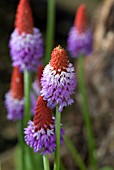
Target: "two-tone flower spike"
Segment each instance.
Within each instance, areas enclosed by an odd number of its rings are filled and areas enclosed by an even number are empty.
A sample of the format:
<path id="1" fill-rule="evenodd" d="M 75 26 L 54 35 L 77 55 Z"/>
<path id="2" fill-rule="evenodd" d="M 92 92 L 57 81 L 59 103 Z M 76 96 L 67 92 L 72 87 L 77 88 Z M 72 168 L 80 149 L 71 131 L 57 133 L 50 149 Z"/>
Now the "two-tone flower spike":
<path id="1" fill-rule="evenodd" d="M 11 38 L 9 43 L 11 58 L 12 56 L 13 66 L 19 66 L 19 67 L 22 71 L 25 69 L 29 70 L 30 71 L 37 71 L 38 65 L 41 64 L 41 58 L 43 55 L 43 41 L 42 36 L 39 30 L 40 29 L 34 28 L 32 13 L 29 2 L 29 0 L 20 0 L 17 10 L 15 24 L 15 29 L 13 33 L 11 34 Z"/>
<path id="2" fill-rule="evenodd" d="M 41 94 L 46 102 L 47 100 L 47 105 L 52 109 L 59 105 L 59 111 L 62 112 L 64 106 L 65 106 L 69 105 L 73 103 L 73 98 L 72 100 L 71 96 L 74 92 L 76 85 L 76 77 L 73 65 L 70 63 L 69 63 L 67 54 L 65 50 L 60 46 L 57 47 L 53 49 L 51 56 L 51 59 L 48 65 L 44 68 L 43 75 L 41 79 L 41 85 L 42 87 Z"/>
<path id="3" fill-rule="evenodd" d="M 20 72 L 18 67 L 14 67 L 13 69 L 11 81 L 10 89 L 7 94 L 6 92 L 5 99 L 5 103 L 7 110 L 8 114 L 7 112 L 7 118 L 10 120 L 18 120 L 22 118 L 24 114 L 24 97 L 23 99 L 24 93 L 24 89 L 23 85 L 24 87 L 23 80 L 23 74 Z"/>
<path id="4" fill-rule="evenodd" d="M 85 5 L 82 4 L 78 9 L 76 14 L 74 22 L 74 26 L 70 28 L 67 44 L 67 48 L 73 58 L 77 58 L 80 55 L 87 55 L 91 53 L 92 52 L 93 42 L 93 38 L 92 33 L 88 26 L 87 18 L 86 9 Z"/>
<path id="5" fill-rule="evenodd" d="M 40 153 L 45 155 L 46 153 L 50 153 L 49 154 L 55 151 L 56 147 L 55 127 L 55 119 L 56 118 L 52 117 L 51 110 L 48 106 L 47 108 L 47 102 L 43 100 L 43 97 L 41 96 L 39 96 L 37 102 L 35 110 L 35 114 L 33 120 L 28 122 L 28 126 L 29 127 L 25 128 L 24 134 L 25 132 L 25 141 L 30 147 L 34 149 L 34 152 L 40 152 Z M 62 128 L 61 129 L 61 138 L 60 136 L 61 143 L 62 145 L 63 140 L 63 136 L 64 132 Z"/>

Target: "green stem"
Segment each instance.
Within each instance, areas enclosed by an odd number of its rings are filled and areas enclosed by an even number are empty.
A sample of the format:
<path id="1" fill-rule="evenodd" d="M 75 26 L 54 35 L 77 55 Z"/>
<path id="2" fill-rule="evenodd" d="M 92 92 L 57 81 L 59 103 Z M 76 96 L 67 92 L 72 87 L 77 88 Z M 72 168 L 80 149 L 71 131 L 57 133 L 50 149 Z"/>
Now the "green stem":
<path id="1" fill-rule="evenodd" d="M 25 113 L 24 122 L 25 128 L 27 126 L 27 122 L 30 120 L 31 116 L 30 109 L 31 111 L 31 103 L 30 99 L 31 85 L 31 73 L 26 70 L 24 72 L 24 90 L 25 104 Z"/>
<path id="2" fill-rule="evenodd" d="M 82 159 L 81 158 L 80 154 L 78 153 L 75 147 L 69 138 L 70 137 L 64 136 L 64 139 L 66 144 L 69 149 L 77 164 L 77 165 L 80 169 L 81 170 L 87 170 L 87 169 Z"/>
<path id="3" fill-rule="evenodd" d="M 79 88 L 82 100 L 82 107 L 83 115 L 85 123 L 87 137 L 87 141 L 89 152 L 89 157 L 91 166 L 93 170 L 97 170 L 98 169 L 97 167 L 97 163 L 95 149 L 95 144 L 93 131 L 91 121 L 89 110 L 87 98 L 86 86 L 85 82 L 84 71 L 84 58 L 83 56 L 79 56 L 78 61 L 79 69 L 78 67 L 79 75 Z"/>
<path id="4" fill-rule="evenodd" d="M 24 91 L 25 105 L 25 111 L 24 124 L 26 128 L 28 122 L 31 118 L 31 102 L 30 98 L 31 88 L 31 73 L 29 71 L 25 70 L 24 71 Z M 28 157 L 29 155 L 29 160 L 31 163 L 31 169 L 34 169 L 35 170 L 35 166 L 34 157 L 33 153 L 34 154 L 31 149 L 32 148 L 27 147 L 27 154 L 29 154 Z"/>
<path id="5" fill-rule="evenodd" d="M 44 170 L 50 170 L 49 163 L 48 155 L 44 155 L 46 156 L 43 155 L 43 159 L 44 166 Z"/>
<path id="6" fill-rule="evenodd" d="M 61 114 L 62 113 L 58 112 L 58 105 L 56 108 L 56 123 L 55 127 L 56 131 L 56 149 L 55 153 L 54 166 L 54 170 L 59 170 L 60 168 L 60 128 L 61 118 Z"/>
<path id="7" fill-rule="evenodd" d="M 49 62 L 51 53 L 53 47 L 54 41 L 54 36 L 55 22 L 55 0 L 50 0 L 46 1 L 48 2 L 47 17 L 47 26 L 46 31 L 47 29 L 46 36 L 46 43 L 45 58 L 45 64 L 47 64 Z"/>
<path id="8" fill-rule="evenodd" d="M 24 143 L 24 137 L 23 130 L 24 128 L 23 123 L 23 119 L 22 119 L 17 122 L 18 126 L 18 133 L 19 131 L 18 137 L 21 150 L 21 170 L 25 170 L 26 166 L 25 168 L 25 156 Z"/>

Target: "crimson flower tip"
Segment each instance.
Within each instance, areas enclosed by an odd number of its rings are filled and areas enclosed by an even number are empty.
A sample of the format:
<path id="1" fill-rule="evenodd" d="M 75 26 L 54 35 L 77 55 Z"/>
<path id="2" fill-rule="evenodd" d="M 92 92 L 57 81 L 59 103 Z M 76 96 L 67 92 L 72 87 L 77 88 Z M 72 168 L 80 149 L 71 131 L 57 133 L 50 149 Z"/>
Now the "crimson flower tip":
<path id="1" fill-rule="evenodd" d="M 29 34 L 33 33 L 33 29 L 34 25 L 33 22 L 32 11 L 30 5 L 29 0 L 20 0 L 17 10 L 15 22 L 15 27 L 18 31 L 19 35 L 20 34 L 24 33 Z"/>
<path id="2" fill-rule="evenodd" d="M 79 33 L 85 32 L 87 29 L 87 20 L 86 7 L 83 3 L 82 5 L 80 5 L 76 13 L 74 24 L 74 25 L 77 29 Z"/>

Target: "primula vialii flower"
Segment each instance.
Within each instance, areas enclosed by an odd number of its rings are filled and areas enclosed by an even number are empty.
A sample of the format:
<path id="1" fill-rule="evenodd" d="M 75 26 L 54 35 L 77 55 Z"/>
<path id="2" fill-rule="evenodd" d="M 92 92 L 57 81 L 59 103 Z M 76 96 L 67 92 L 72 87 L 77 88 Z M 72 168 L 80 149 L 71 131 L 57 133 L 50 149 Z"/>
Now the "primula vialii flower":
<path id="1" fill-rule="evenodd" d="M 12 75 L 10 90 L 8 92 L 5 96 L 5 104 L 8 112 L 7 117 L 10 120 L 17 120 L 22 118 L 24 114 L 24 101 L 23 94 L 24 96 L 23 80 L 23 74 L 21 73 L 20 72 L 18 67 L 14 67 Z"/>
<path id="2" fill-rule="evenodd" d="M 68 40 L 68 44 L 67 46 L 68 50 L 73 58 L 75 58 L 79 56 L 80 54 L 85 55 L 87 55 L 92 52 L 93 41 L 92 34 L 91 30 L 88 27 L 86 11 L 86 9 L 85 5 L 80 5 L 80 7 L 79 7 L 75 17 L 74 25 L 70 30 Z"/>
<path id="3" fill-rule="evenodd" d="M 55 127 L 55 120 L 51 113 L 51 109 L 47 107 L 47 102 L 43 100 L 43 97 L 41 96 L 39 96 L 37 101 L 34 118 L 33 121 L 29 121 L 28 123 L 28 127 L 24 129 L 26 130 L 24 131 L 25 135 L 25 140 L 28 145 L 35 150 L 33 151 L 35 152 L 39 152 L 45 155 L 46 153 L 50 153 L 49 154 L 55 151 L 56 147 Z M 60 137 L 61 145 L 63 142 L 63 136 L 64 132 L 62 128 L 61 129 L 61 133 Z"/>
<path id="4" fill-rule="evenodd" d="M 35 113 L 34 109 L 36 105 L 36 102 L 39 95 L 40 97 L 41 85 L 41 81 L 40 83 L 42 75 L 44 67 L 44 66 L 42 63 L 38 68 L 36 78 L 35 80 L 32 84 L 31 100 L 31 111 L 33 115 Z"/>
<path id="5" fill-rule="evenodd" d="M 17 11 L 15 23 L 15 29 L 13 33 L 11 35 L 10 44 L 9 42 L 11 57 L 12 57 L 13 65 L 14 66 L 19 66 L 21 70 L 22 70 L 26 69 L 30 71 L 36 71 L 38 67 L 38 66 L 41 62 L 41 58 L 43 54 L 43 41 L 42 36 L 39 30 L 39 29 L 32 27 L 34 26 L 33 22 L 32 13 L 29 2 L 29 0 L 20 0 L 20 2 L 18 6 Z"/>
<path id="6" fill-rule="evenodd" d="M 53 49 L 51 56 L 51 59 L 49 63 L 44 69 L 43 74 L 41 80 L 41 85 L 42 87 L 41 94 L 46 102 L 47 100 L 47 105 L 52 109 L 58 105 L 59 105 L 59 111 L 61 112 L 63 109 L 63 107 L 69 105 L 73 103 L 73 98 L 72 100 L 71 96 L 74 92 L 76 85 L 76 78 L 74 68 L 72 64 L 70 63 L 69 63 L 67 54 L 65 50 L 59 46 Z"/>

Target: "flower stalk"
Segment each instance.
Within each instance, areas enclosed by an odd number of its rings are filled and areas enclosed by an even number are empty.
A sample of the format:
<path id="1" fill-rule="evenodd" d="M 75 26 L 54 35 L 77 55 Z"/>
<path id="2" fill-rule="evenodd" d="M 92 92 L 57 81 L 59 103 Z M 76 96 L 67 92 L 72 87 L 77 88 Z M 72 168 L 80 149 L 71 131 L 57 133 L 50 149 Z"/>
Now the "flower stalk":
<path id="1" fill-rule="evenodd" d="M 58 112 L 58 106 L 56 106 L 56 123 L 55 127 L 56 131 L 56 149 L 55 153 L 54 166 L 54 170 L 59 170 L 60 168 L 60 128 L 61 116 L 61 112 Z"/>
<path id="2" fill-rule="evenodd" d="M 23 119 L 22 119 L 20 120 L 19 120 L 17 124 L 18 124 L 18 130 L 19 134 L 18 135 L 19 143 L 21 150 L 21 170 L 26 170 L 25 163 L 25 153 L 24 144 L 24 140 L 23 127 L 24 129 L 23 123 Z"/>
<path id="3" fill-rule="evenodd" d="M 44 166 L 44 170 L 50 170 L 49 163 L 48 154 L 44 155 L 43 156 L 43 160 Z"/>
<path id="4" fill-rule="evenodd" d="M 31 118 L 31 110 L 30 112 L 31 108 L 30 94 L 31 88 L 31 73 L 27 70 L 25 68 L 24 73 L 24 90 L 25 104 L 25 111 L 24 124 L 24 128 L 27 124 L 27 123 Z M 31 149 L 32 148 L 27 147 L 28 152 L 29 156 L 29 159 L 31 163 L 31 168 L 35 169 L 34 157 L 33 153 L 34 154 Z"/>
<path id="5" fill-rule="evenodd" d="M 24 71 L 24 92 L 25 96 L 24 94 L 25 98 L 25 111 L 24 124 L 26 127 L 27 123 L 31 117 L 30 109 L 31 109 L 30 93 L 31 89 L 31 73 L 29 71 L 25 70 Z"/>
<path id="6" fill-rule="evenodd" d="M 47 64 L 49 62 L 51 53 L 54 43 L 54 36 L 55 22 L 55 0 L 48 0 L 48 4 L 47 15 L 47 26 L 46 31 L 47 29 L 46 36 L 46 42 L 45 57 L 45 64 Z"/>
<path id="7" fill-rule="evenodd" d="M 95 144 L 93 131 L 91 121 L 88 105 L 87 98 L 86 86 L 85 82 L 84 71 L 84 56 L 82 55 L 80 55 L 78 59 L 78 64 L 79 68 L 78 66 L 79 77 L 78 82 L 79 80 L 79 90 L 81 95 L 82 103 L 83 118 L 84 118 L 86 130 L 87 137 L 87 141 L 89 152 L 89 156 L 90 162 L 92 169 L 93 170 L 97 170 L 97 162 L 95 152 Z"/>

